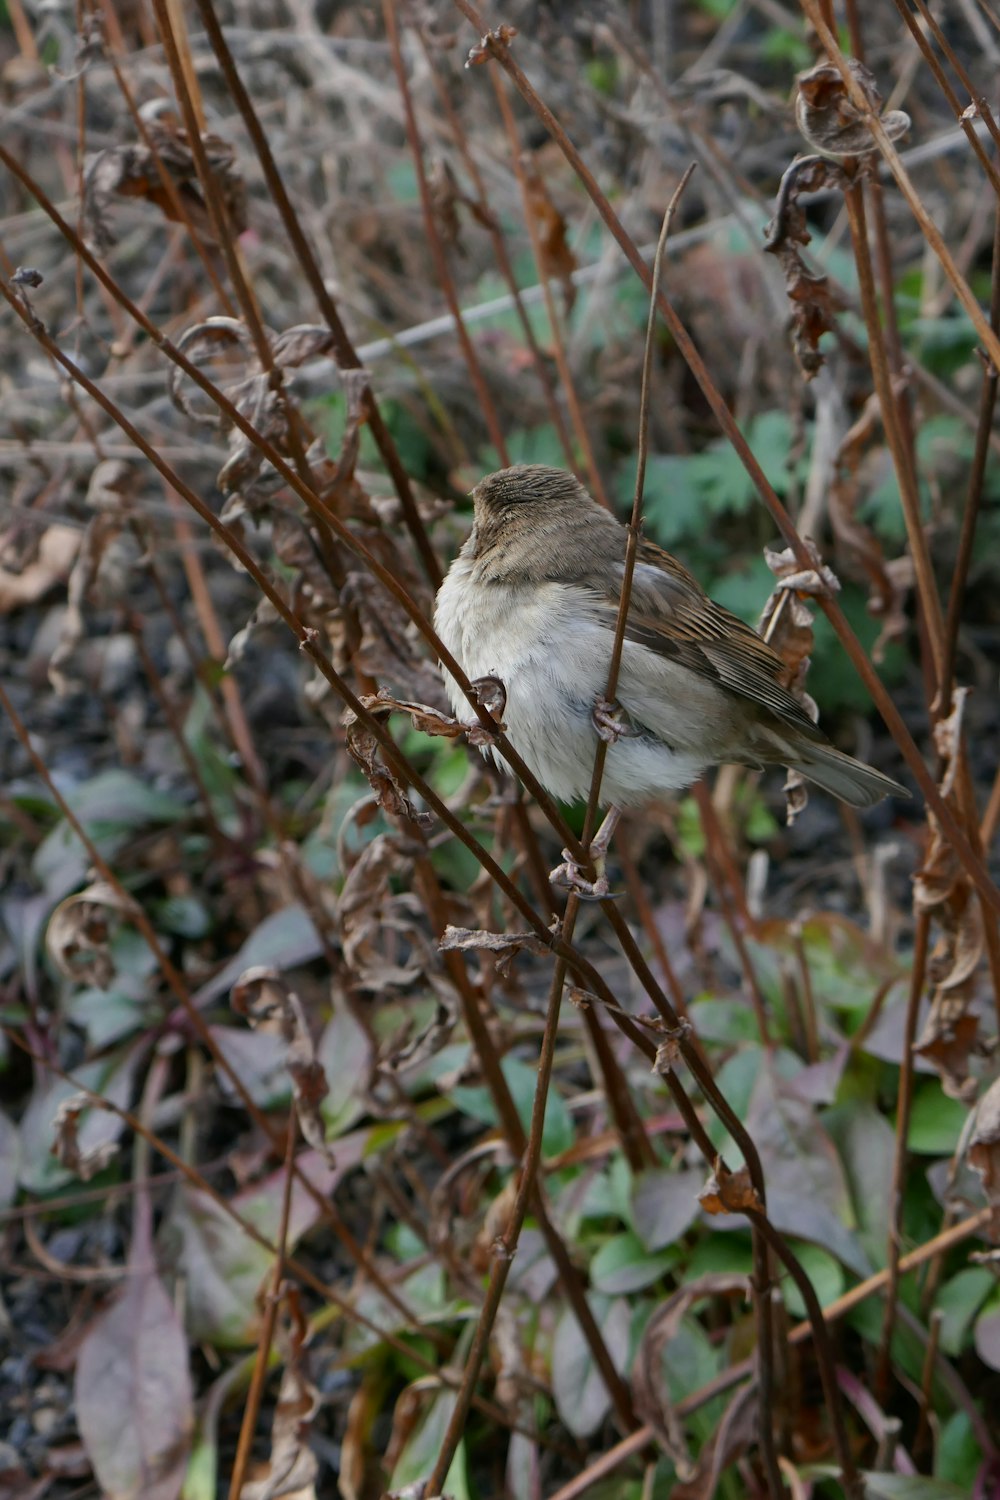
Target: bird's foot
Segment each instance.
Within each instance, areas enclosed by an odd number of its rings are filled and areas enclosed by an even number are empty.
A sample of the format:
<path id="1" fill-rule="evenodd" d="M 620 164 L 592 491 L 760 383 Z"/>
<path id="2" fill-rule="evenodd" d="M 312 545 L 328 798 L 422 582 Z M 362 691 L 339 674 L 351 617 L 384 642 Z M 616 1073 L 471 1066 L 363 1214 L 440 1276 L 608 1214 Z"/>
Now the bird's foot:
<path id="1" fill-rule="evenodd" d="M 611 807 L 596 834 L 591 841 L 587 852 L 589 865 L 594 869 L 595 877 L 592 881 L 585 874 L 582 866 L 567 849 L 562 850 L 563 863 L 550 873 L 550 881 L 559 887 L 575 891 L 583 899 L 599 901 L 620 894 L 611 892 L 606 873 L 606 858 L 610 843 L 621 816 L 617 808 Z"/>
<path id="2" fill-rule="evenodd" d="M 502 718 L 506 705 L 507 698 L 505 686 L 500 679 L 489 675 L 472 680 L 468 686 L 477 700 L 495 722 L 499 732 L 505 732 L 506 728 Z M 468 727 L 467 736 L 469 743 L 478 748 L 492 748 L 497 742 L 497 735 L 478 721 Z"/>
<path id="3" fill-rule="evenodd" d="M 624 737 L 633 737 L 637 732 L 618 702 L 611 702 L 602 697 L 598 697 L 595 702 L 592 714 L 592 721 L 599 736 L 611 746 Z"/>
<path id="4" fill-rule="evenodd" d="M 585 875 L 582 867 L 573 857 L 569 849 L 564 849 L 562 863 L 550 872 L 549 881 L 558 888 L 575 892 L 583 900 L 600 901 L 612 895 L 605 869 L 604 858 L 594 859 L 595 879 L 591 880 Z"/>

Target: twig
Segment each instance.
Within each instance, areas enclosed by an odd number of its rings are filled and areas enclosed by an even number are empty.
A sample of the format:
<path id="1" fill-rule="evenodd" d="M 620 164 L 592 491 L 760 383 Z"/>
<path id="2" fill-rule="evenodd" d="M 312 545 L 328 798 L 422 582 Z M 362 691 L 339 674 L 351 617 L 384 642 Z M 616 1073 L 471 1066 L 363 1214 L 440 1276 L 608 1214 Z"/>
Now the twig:
<path id="1" fill-rule="evenodd" d="M 287 1262 L 287 1244 L 294 1177 L 294 1153 L 297 1134 L 297 1111 L 291 1109 L 288 1120 L 281 1209 L 276 1252 L 268 1290 L 263 1293 L 263 1313 L 250 1386 L 244 1407 L 237 1447 L 230 1479 L 229 1500 L 238 1500 L 242 1492 L 264 1389 Z"/>
<path id="2" fill-rule="evenodd" d="M 401 48 L 396 18 L 397 0 L 382 0 L 383 19 L 390 46 L 393 64 L 403 105 L 406 134 L 416 173 L 427 243 L 434 265 L 437 283 L 445 298 L 465 361 L 491 441 L 505 467 L 509 464 L 505 434 L 475 349 L 464 323 L 454 283 L 434 214 L 424 160 L 424 152 Z"/>
<path id="3" fill-rule="evenodd" d="M 982 502 L 987 460 L 997 398 L 998 367 L 989 359 L 984 368 L 980 395 L 974 453 L 963 514 L 958 551 L 953 570 L 944 631 L 944 652 L 940 690 L 941 700 L 937 713 L 943 719 L 950 713 L 962 611 Z M 989 325 L 1000 335 L 1000 198 L 998 198 L 994 221 Z"/>
<path id="4" fill-rule="evenodd" d="M 891 1364 L 891 1346 L 900 1274 L 902 1223 L 910 1115 L 913 1094 L 914 1066 L 913 1050 L 920 1003 L 922 998 L 928 949 L 930 918 L 926 910 L 920 909 L 916 916 L 913 961 L 906 1016 L 900 1072 L 890 1218 L 887 1252 L 887 1288 L 875 1383 L 876 1395 L 883 1405 L 887 1394 Z"/>
<path id="5" fill-rule="evenodd" d="M 515 121 L 503 80 L 491 69 L 491 79 L 510 148 L 511 158 L 521 195 L 523 216 L 531 244 L 550 328 L 553 352 L 577 441 L 584 456 L 589 488 L 596 499 L 606 507 L 610 508 L 569 363 L 558 310 L 556 306 L 539 236 L 538 227 L 530 199 L 529 187 Z"/>
<path id="6" fill-rule="evenodd" d="M 619 603 L 605 695 L 607 703 L 615 703 L 642 518 L 642 508 L 647 461 L 650 388 L 655 326 L 666 243 L 679 200 L 695 169 L 693 164 L 686 169 L 669 202 L 664 215 L 651 274 L 651 294 L 642 368 L 636 481 L 627 537 Z M 594 832 L 608 745 L 608 740 L 599 736 L 596 750 L 590 790 L 581 843 L 587 851 Z"/>

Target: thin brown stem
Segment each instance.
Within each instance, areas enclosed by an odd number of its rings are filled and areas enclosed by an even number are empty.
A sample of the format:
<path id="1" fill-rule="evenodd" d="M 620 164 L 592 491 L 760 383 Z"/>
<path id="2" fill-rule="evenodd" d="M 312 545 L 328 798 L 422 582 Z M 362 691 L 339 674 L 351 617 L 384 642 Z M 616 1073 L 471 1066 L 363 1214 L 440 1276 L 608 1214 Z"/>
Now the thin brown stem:
<path id="1" fill-rule="evenodd" d="M 291 1109 L 288 1122 L 281 1210 L 276 1253 L 268 1290 L 264 1296 L 264 1306 L 250 1386 L 244 1408 L 239 1436 L 230 1479 L 229 1500 L 238 1500 L 242 1492 L 265 1385 L 281 1295 L 281 1287 L 286 1271 L 288 1233 L 294 1177 L 294 1152 L 297 1133 L 297 1113 Z"/>
<path id="2" fill-rule="evenodd" d="M 888 1392 L 891 1364 L 891 1346 L 900 1277 L 903 1205 L 908 1151 L 908 1137 L 914 1078 L 914 1046 L 919 1008 L 923 992 L 928 946 L 930 919 L 926 910 L 918 910 L 916 919 L 913 960 L 905 1023 L 899 1085 L 889 1232 L 887 1250 L 887 1287 L 875 1385 L 877 1399 L 884 1405 Z"/>
<path id="3" fill-rule="evenodd" d="M 417 178 L 427 244 L 434 264 L 436 281 L 445 298 L 486 427 L 503 466 L 509 465 L 505 434 L 477 354 L 465 324 L 434 212 L 424 159 L 424 150 L 402 52 L 396 18 L 396 0 L 383 0 L 382 13 L 403 108 L 406 134 Z"/>
<path id="4" fill-rule="evenodd" d="M 584 457 L 590 491 L 605 508 L 610 508 L 569 363 L 558 310 L 556 306 L 532 201 L 528 177 L 514 117 L 503 81 L 493 70 L 491 79 L 509 144 L 511 159 L 521 194 L 524 221 L 527 228 L 550 327 L 553 352 L 577 442 Z"/>

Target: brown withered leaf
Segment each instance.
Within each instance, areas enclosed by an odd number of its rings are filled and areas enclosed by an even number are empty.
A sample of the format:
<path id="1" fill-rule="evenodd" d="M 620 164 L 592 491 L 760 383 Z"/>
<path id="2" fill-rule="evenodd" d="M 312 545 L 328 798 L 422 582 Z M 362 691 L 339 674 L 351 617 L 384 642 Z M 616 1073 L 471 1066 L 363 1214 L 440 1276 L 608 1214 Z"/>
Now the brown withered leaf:
<path id="1" fill-rule="evenodd" d="M 301 1002 L 275 969 L 259 964 L 248 969 L 236 980 L 231 992 L 231 1004 L 234 1011 L 245 1017 L 253 1029 L 276 1030 L 286 1044 L 285 1066 L 291 1079 L 296 1112 L 303 1137 L 314 1149 L 322 1153 L 330 1165 L 335 1165 L 333 1153 L 326 1141 L 326 1128 L 319 1106 L 329 1091 L 325 1071 L 317 1058 Z"/>
<path id="2" fill-rule="evenodd" d="M 987 1202 L 991 1209 L 990 1236 L 994 1243 L 1000 1243 L 1000 1078 L 996 1078 L 976 1106 L 974 1122 L 967 1149 L 967 1161 L 980 1175 Z"/>
<path id="3" fill-rule="evenodd" d="M 663 1042 L 658 1046 L 651 1071 L 661 1076 L 666 1076 L 675 1069 L 683 1057 L 681 1043 L 692 1031 L 691 1023 L 683 1017 L 677 1027 L 668 1032 Z"/>
<path id="4" fill-rule="evenodd" d="M 126 595 L 129 576 L 137 549 L 131 535 L 122 535 L 123 515 L 98 512 L 88 523 L 81 539 L 78 553 L 68 580 L 67 606 L 58 641 L 49 662 L 49 680 L 58 695 L 64 696 L 73 690 L 73 682 L 66 669 L 85 634 L 84 605 L 89 602 L 99 607 L 106 602 L 117 602 Z"/>
<path id="5" fill-rule="evenodd" d="M 465 733 L 467 727 L 440 710 L 428 705 L 396 698 L 381 688 L 377 694 L 363 696 L 360 701 L 370 712 L 380 715 L 397 711 L 409 714 L 414 728 L 430 736 L 457 738 Z"/>
<path id="6" fill-rule="evenodd" d="M 357 987 L 381 994 L 407 988 L 437 969 L 440 962 L 422 923 L 423 911 L 417 895 L 410 890 L 412 860 L 393 837 L 381 833 L 368 843 L 346 877 L 336 906 L 344 963 Z M 390 881 L 399 876 L 402 889 L 394 893 Z"/>
<path id="7" fill-rule="evenodd" d="M 333 336 L 325 326 L 298 324 L 279 333 L 264 328 L 270 359 L 266 359 L 255 346 L 243 321 L 219 314 L 186 328 L 178 340 L 178 347 L 192 363 L 205 368 L 242 417 L 252 425 L 258 435 L 287 456 L 290 452 L 290 393 L 275 377 L 273 372 L 294 369 L 306 361 L 328 354 L 334 346 Z M 224 494 L 240 493 L 250 506 L 264 502 L 284 483 L 251 439 L 193 384 L 179 365 L 172 364 L 167 375 L 170 398 L 187 419 L 228 434 L 229 456 L 217 475 L 217 484 Z"/>
<path id="8" fill-rule="evenodd" d="M 825 362 L 818 345 L 823 334 L 836 328 L 836 313 L 844 306 L 824 274 L 815 273 L 806 266 L 799 247 L 808 244 L 811 238 L 804 210 L 799 201 L 800 195 L 815 192 L 827 186 L 843 186 L 844 178 L 841 169 L 820 157 L 798 159 L 786 170 L 780 185 L 774 215 L 767 227 L 764 250 L 775 255 L 782 268 L 789 301 L 794 354 L 806 380 L 812 379 Z"/>
<path id="9" fill-rule="evenodd" d="M 804 570 L 790 547 L 778 552 L 769 548 L 764 549 L 765 562 L 779 581 L 765 603 L 757 628 L 759 634 L 781 657 L 786 667 L 785 686 L 815 715 L 815 709 L 805 692 L 804 683 L 814 642 L 813 614 L 805 602 L 805 598 L 829 596 L 839 592 L 840 585 L 832 570 L 822 562 L 816 545 L 808 541 L 805 545 L 814 566 Z"/>
<path id="10" fill-rule="evenodd" d="M 292 1315 L 289 1335 L 284 1341 L 285 1363 L 272 1425 L 270 1453 L 266 1461 L 253 1463 L 248 1467 L 248 1477 L 240 1491 L 240 1500 L 316 1500 L 315 1482 L 318 1472 L 318 1461 L 308 1442 L 313 1422 L 322 1404 L 320 1392 L 310 1376 L 305 1341 L 306 1324 L 293 1288 L 284 1287 L 281 1295 L 289 1303 Z"/>
<path id="11" fill-rule="evenodd" d="M 76 982 L 108 989 L 115 972 L 110 945 L 116 923 L 136 916 L 140 907 L 126 893 L 103 881 L 98 881 L 61 902 L 52 913 L 46 932 L 46 948 L 54 964 L 65 977 Z"/>
<path id="12" fill-rule="evenodd" d="M 569 315 L 575 302 L 576 290 L 572 277 L 577 265 L 577 260 L 569 245 L 565 218 L 553 203 L 544 179 L 537 169 L 533 156 L 525 151 L 520 158 L 525 187 L 527 212 L 532 216 L 542 272 L 546 278 L 559 282 L 562 290 L 565 314 Z"/>
<path id="13" fill-rule="evenodd" d="M 100 252 L 105 253 L 117 242 L 111 223 L 111 207 L 114 197 L 142 198 L 154 205 L 170 221 L 183 222 L 186 214 L 198 236 L 208 244 L 216 244 L 211 218 L 206 206 L 186 130 L 167 114 L 146 124 L 148 143 L 141 140 L 101 151 L 89 160 L 84 171 L 83 210 L 88 230 Z M 237 236 L 247 228 L 247 203 L 245 183 L 237 165 L 234 146 L 215 135 L 205 134 L 200 139 L 224 203 L 232 230 Z M 157 164 L 157 159 L 175 188 L 175 194 L 169 193 Z"/>
<path id="14" fill-rule="evenodd" d="M 674 1462 L 679 1480 L 692 1480 L 698 1472 L 698 1465 L 691 1460 L 682 1421 L 669 1398 L 664 1372 L 665 1357 L 670 1343 L 678 1334 L 685 1316 L 696 1302 L 711 1296 L 750 1295 L 749 1277 L 728 1273 L 713 1273 L 695 1279 L 667 1298 L 656 1310 L 645 1327 L 633 1368 L 632 1381 L 637 1411 L 652 1428 L 665 1451 Z"/>
<path id="15" fill-rule="evenodd" d="M 51 1153 L 64 1167 L 86 1182 L 103 1170 L 114 1159 L 120 1148 L 117 1142 L 107 1141 L 90 1148 L 82 1148 L 79 1139 L 79 1119 L 85 1109 L 104 1107 L 99 1099 L 88 1094 L 78 1093 L 65 1100 L 59 1106 L 52 1121 L 54 1134 Z"/>
<path id="16" fill-rule="evenodd" d="M 505 47 L 518 33 L 518 27 L 502 23 L 500 26 L 484 34 L 479 43 L 470 49 L 465 62 L 465 68 L 485 64 L 492 59 L 491 41 L 495 41 Z"/>
<path id="17" fill-rule="evenodd" d="M 447 701 L 436 664 L 427 657 L 400 606 L 390 598 L 369 571 L 350 570 L 339 594 L 342 610 L 351 612 L 360 635 L 351 657 L 353 668 L 382 683 L 387 683 L 411 700 L 443 708 Z M 399 578 L 402 558 L 388 559 L 379 536 L 369 538 Z"/>
<path id="18" fill-rule="evenodd" d="M 400 817 L 419 827 L 427 827 L 433 822 L 428 814 L 417 812 L 401 783 L 381 759 L 381 747 L 374 733 L 359 720 L 349 709 L 345 715 L 347 749 L 367 779 L 380 807 L 392 816 Z"/>
<path id="19" fill-rule="evenodd" d="M 428 185 L 432 211 L 437 222 L 445 245 L 464 257 L 468 253 L 461 239 L 461 225 L 458 213 L 458 205 L 466 201 L 461 193 L 453 169 L 445 159 L 439 157 L 431 162 L 428 173 Z"/>
<path id="20" fill-rule="evenodd" d="M 421 1030 L 414 1032 L 412 1026 L 405 1027 L 401 1033 L 393 1037 L 378 1060 L 377 1066 L 380 1070 L 399 1071 L 407 1067 L 413 1067 L 438 1053 L 448 1042 L 453 1032 L 457 1017 L 456 1009 L 439 1000 L 432 1020 Z"/>
<path id="21" fill-rule="evenodd" d="M 699 1195 L 699 1201 L 705 1211 L 711 1214 L 738 1213 L 748 1210 L 762 1212 L 762 1205 L 745 1166 L 732 1173 L 721 1159 L 716 1160 L 715 1170 Z"/>
<path id="22" fill-rule="evenodd" d="M 878 147 L 863 115 L 850 97 L 839 69 L 833 63 L 822 63 L 801 74 L 797 80 L 796 119 L 800 132 L 814 149 L 836 159 L 863 156 L 876 152 Z M 872 114 L 881 115 L 881 123 L 891 141 L 897 140 L 910 128 L 910 118 L 902 110 L 881 114 L 883 101 L 872 72 L 856 59 L 848 59 L 848 67 Z"/>
<path id="23" fill-rule="evenodd" d="M 930 1011 L 914 1050 L 935 1064 L 944 1090 L 949 1095 L 969 1103 L 975 1097 L 976 1083 L 970 1072 L 971 1058 L 982 1051 L 978 1019 L 974 1007 L 976 980 L 984 949 L 983 919 L 979 901 L 931 810 L 927 812 L 930 838 L 924 862 L 914 880 L 914 907 L 931 915 L 938 933 L 926 968 L 931 991 Z M 952 713 L 934 726 L 935 745 L 944 768 L 940 783 L 940 792 L 961 821 L 954 789 L 961 755 L 963 717 L 969 689 L 956 688 Z"/>
<path id="24" fill-rule="evenodd" d="M 779 581 L 766 602 L 757 627 L 760 634 L 784 661 L 786 668 L 785 684 L 816 723 L 819 716 L 818 707 L 806 690 L 805 683 L 814 643 L 813 613 L 805 602 L 805 598 L 827 596 L 839 591 L 840 585 L 835 575 L 821 560 L 818 550 L 810 540 L 804 543 L 814 566 L 804 570 L 790 547 L 778 552 L 765 548 L 764 554 L 766 562 Z M 788 769 L 784 788 L 786 795 L 786 823 L 791 826 L 809 802 L 805 779 L 797 772 Z"/>
<path id="25" fill-rule="evenodd" d="M 0 616 L 41 599 L 51 589 L 67 581 L 80 547 L 82 533 L 75 527 L 56 524 L 46 528 L 32 547 L 31 558 L 13 559 L 4 555 L 4 562 L 15 562 L 11 568 L 0 566 Z"/>
<path id="26" fill-rule="evenodd" d="M 547 945 L 534 933 L 500 933 L 462 928 L 448 925 L 438 945 L 442 951 L 486 951 L 497 955 L 497 969 L 501 976 L 506 976 L 513 958 L 522 951 L 543 955 L 550 951 Z"/>

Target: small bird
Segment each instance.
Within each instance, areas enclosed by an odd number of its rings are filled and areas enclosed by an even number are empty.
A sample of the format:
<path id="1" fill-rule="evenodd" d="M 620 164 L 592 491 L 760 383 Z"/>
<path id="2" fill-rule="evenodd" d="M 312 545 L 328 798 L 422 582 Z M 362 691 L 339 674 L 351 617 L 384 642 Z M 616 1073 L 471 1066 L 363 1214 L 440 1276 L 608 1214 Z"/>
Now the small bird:
<path id="1" fill-rule="evenodd" d="M 909 795 L 895 781 L 836 749 L 784 685 L 785 663 L 751 627 L 711 600 L 679 561 L 646 539 L 639 540 L 615 704 L 604 703 L 623 577 L 627 530 L 568 472 L 540 465 L 518 465 L 486 476 L 473 488 L 474 527 L 436 595 L 435 629 L 470 680 L 496 679 L 506 694 L 502 715 L 510 743 L 546 790 L 565 802 L 588 796 L 599 734 L 609 739 L 601 798 L 615 810 L 689 787 L 710 764 L 785 765 L 854 807 L 869 807 L 890 793 Z M 472 707 L 454 679 L 445 672 L 447 693 L 459 721 L 477 722 Z"/>

